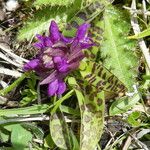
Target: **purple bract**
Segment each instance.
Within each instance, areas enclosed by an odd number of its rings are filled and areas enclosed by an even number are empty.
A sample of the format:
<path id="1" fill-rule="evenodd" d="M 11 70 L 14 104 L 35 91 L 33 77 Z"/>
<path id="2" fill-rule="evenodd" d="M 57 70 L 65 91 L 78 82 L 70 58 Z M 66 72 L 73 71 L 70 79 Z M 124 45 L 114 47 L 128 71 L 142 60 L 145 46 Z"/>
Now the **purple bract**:
<path id="1" fill-rule="evenodd" d="M 45 36 L 37 35 L 36 37 L 38 38 L 39 42 L 35 43 L 34 46 L 40 49 L 40 51 L 36 58 L 31 60 L 27 63 L 24 66 L 24 70 L 27 71 L 34 70 L 40 77 L 41 78 L 40 85 L 48 84 L 48 95 L 50 96 L 57 95 L 61 95 L 66 89 L 66 85 L 64 81 L 64 79 L 67 75 L 69 73 L 74 70 L 78 68 L 79 66 L 80 61 L 84 58 L 84 53 L 83 55 L 82 49 L 86 49 L 94 45 L 90 37 L 88 37 L 87 31 L 90 25 L 85 23 L 80 26 L 79 27 L 76 33 L 76 36 L 72 38 L 68 38 L 63 36 L 59 31 L 58 27 L 55 21 L 51 21 L 50 27 L 49 30 L 50 34 L 49 36 Z"/>

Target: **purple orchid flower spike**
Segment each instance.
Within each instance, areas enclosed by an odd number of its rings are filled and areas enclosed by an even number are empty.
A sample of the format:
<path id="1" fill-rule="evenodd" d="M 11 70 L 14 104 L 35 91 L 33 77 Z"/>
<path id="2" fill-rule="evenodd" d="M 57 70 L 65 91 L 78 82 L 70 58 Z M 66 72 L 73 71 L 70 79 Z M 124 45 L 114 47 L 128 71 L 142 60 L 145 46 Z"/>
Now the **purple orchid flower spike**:
<path id="1" fill-rule="evenodd" d="M 23 67 L 25 71 L 29 71 L 33 70 L 39 75 L 41 79 L 40 81 L 40 85 L 48 85 L 48 95 L 51 96 L 56 95 L 60 95 L 64 93 L 66 89 L 66 85 L 64 81 L 64 78 L 71 72 L 75 70 L 79 67 L 80 62 L 84 57 L 84 53 L 81 51 L 94 45 L 92 39 L 88 36 L 87 32 L 90 25 L 85 23 L 81 25 L 78 29 L 75 37 L 71 38 L 64 37 L 59 30 L 59 29 L 55 21 L 51 21 L 50 27 L 49 30 L 50 34 L 49 36 L 45 36 L 37 35 L 36 36 L 39 41 L 33 45 L 41 50 L 40 51 L 36 58 L 31 60 L 27 63 Z"/>

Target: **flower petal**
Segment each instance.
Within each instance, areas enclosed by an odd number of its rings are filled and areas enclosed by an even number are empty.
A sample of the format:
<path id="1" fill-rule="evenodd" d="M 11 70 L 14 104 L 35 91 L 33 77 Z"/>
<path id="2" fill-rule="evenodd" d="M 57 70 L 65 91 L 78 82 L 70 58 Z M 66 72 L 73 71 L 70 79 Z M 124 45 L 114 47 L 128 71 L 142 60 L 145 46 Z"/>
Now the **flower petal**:
<path id="1" fill-rule="evenodd" d="M 89 24 L 85 23 L 80 26 L 79 27 L 77 31 L 76 36 L 79 40 L 83 40 L 85 38 L 87 31 L 90 26 Z"/>
<path id="2" fill-rule="evenodd" d="M 43 52 L 49 56 L 53 56 L 56 57 L 59 56 L 57 57 L 64 56 L 65 55 L 64 51 L 63 51 L 59 49 L 54 49 L 49 47 L 48 49 Z"/>
<path id="3" fill-rule="evenodd" d="M 61 35 L 61 39 L 64 43 L 68 44 L 72 42 L 73 38 L 67 37 L 63 37 L 65 36 Z"/>
<path id="4" fill-rule="evenodd" d="M 40 86 L 41 85 L 47 84 L 53 81 L 57 78 L 57 71 L 55 71 L 53 72 L 43 80 L 40 82 Z"/>
<path id="5" fill-rule="evenodd" d="M 84 41 L 83 39 L 81 43 L 80 41 L 80 45 L 81 49 L 87 49 L 95 45 L 95 44 L 91 38 L 90 37 L 86 37 L 85 39 L 84 37 Z"/>
<path id="6" fill-rule="evenodd" d="M 35 42 L 37 43 L 33 44 L 34 47 L 42 49 L 43 48 L 52 46 L 52 41 L 51 43 L 50 37 L 42 36 L 38 34 L 36 36 L 39 41 L 40 42 Z"/>
<path id="7" fill-rule="evenodd" d="M 52 47 L 55 48 L 67 48 L 67 46 L 64 42 L 60 41 L 56 42 L 55 45 L 54 43 Z"/>
<path id="8" fill-rule="evenodd" d="M 68 66 L 69 66 L 67 62 L 64 58 L 58 57 L 54 57 L 54 63 L 56 64 L 57 68 L 59 71 L 59 72 L 66 73 L 68 70 Z"/>
<path id="9" fill-rule="evenodd" d="M 82 49 L 77 49 L 79 48 L 75 49 L 74 50 L 70 56 L 68 60 L 69 65 L 70 63 L 78 61 L 78 62 L 82 60 L 84 57 L 84 53 L 80 50 Z"/>
<path id="10" fill-rule="evenodd" d="M 58 72 L 67 73 L 69 69 L 68 66 L 70 66 L 66 63 L 62 64 L 61 66 L 59 66 L 58 70 L 60 71 Z"/>
<path id="11" fill-rule="evenodd" d="M 44 45 L 47 47 L 51 47 L 52 46 L 52 42 L 49 37 L 45 37 L 44 41 Z"/>
<path id="12" fill-rule="evenodd" d="M 49 83 L 48 88 L 48 95 L 51 96 L 55 95 L 58 89 L 59 85 L 58 83 L 58 79 L 54 80 L 53 82 Z"/>
<path id="13" fill-rule="evenodd" d="M 45 47 L 44 44 L 40 42 L 37 42 L 33 44 L 33 46 L 39 49 L 41 49 Z"/>
<path id="14" fill-rule="evenodd" d="M 52 42 L 54 43 L 60 40 L 61 36 L 60 31 L 59 33 L 59 29 L 55 21 L 51 21 L 49 32 L 50 32 L 50 37 Z"/>
<path id="15" fill-rule="evenodd" d="M 54 68 L 54 64 L 53 61 L 50 61 L 44 64 L 45 67 L 50 69 Z"/>
<path id="16" fill-rule="evenodd" d="M 72 71 L 78 68 L 79 66 L 79 62 L 73 62 L 75 63 L 71 63 L 68 68 L 69 68 L 70 71 Z"/>
<path id="17" fill-rule="evenodd" d="M 81 50 L 82 49 L 87 49 L 95 45 L 94 43 L 80 43 Z"/>
<path id="18" fill-rule="evenodd" d="M 23 66 L 23 68 L 25 71 L 34 70 L 39 64 L 40 63 L 39 59 L 34 59 L 30 61 Z"/>
<path id="19" fill-rule="evenodd" d="M 45 37 L 39 34 L 36 34 L 36 38 L 41 41 L 43 42 Z"/>
<path id="20" fill-rule="evenodd" d="M 57 94 L 60 95 L 64 93 L 66 89 L 66 85 L 65 82 L 59 81 L 58 84 L 59 85 L 58 88 Z"/>
<path id="21" fill-rule="evenodd" d="M 54 63 L 56 63 L 57 64 L 62 62 L 62 58 L 57 56 L 58 57 L 54 57 Z"/>
<path id="22" fill-rule="evenodd" d="M 78 48 L 79 46 L 79 41 L 76 37 L 71 44 L 70 48 L 71 52 L 72 52 Z M 81 50 L 81 49 L 80 48 L 80 50 Z"/>

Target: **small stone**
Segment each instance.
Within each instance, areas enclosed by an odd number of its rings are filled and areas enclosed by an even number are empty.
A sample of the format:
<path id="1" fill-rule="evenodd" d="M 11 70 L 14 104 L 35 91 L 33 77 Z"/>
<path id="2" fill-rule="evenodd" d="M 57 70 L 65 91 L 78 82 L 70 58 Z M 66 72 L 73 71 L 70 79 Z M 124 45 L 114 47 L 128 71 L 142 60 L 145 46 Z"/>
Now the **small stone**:
<path id="1" fill-rule="evenodd" d="M 6 3 L 6 9 L 9 11 L 15 11 L 19 6 L 19 4 L 17 0 L 8 0 Z"/>
<path id="2" fill-rule="evenodd" d="M 0 21 L 4 21 L 5 17 L 6 16 L 4 11 L 1 9 L 0 10 Z"/>

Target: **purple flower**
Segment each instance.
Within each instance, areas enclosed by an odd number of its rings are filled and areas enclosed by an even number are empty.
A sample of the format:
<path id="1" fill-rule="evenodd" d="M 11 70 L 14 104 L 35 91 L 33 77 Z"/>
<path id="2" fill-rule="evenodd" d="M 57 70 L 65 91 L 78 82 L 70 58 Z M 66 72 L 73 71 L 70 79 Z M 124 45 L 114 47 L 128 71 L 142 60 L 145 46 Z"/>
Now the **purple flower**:
<path id="1" fill-rule="evenodd" d="M 74 70 L 76 70 L 79 66 L 80 61 L 84 58 L 84 53 L 83 55 L 82 49 L 85 49 L 90 47 L 94 45 L 93 42 L 89 36 L 88 37 L 87 31 L 90 26 L 90 25 L 85 23 L 81 25 L 78 29 L 75 37 L 71 38 L 64 37 L 59 30 L 57 25 L 53 20 L 50 25 L 50 30 L 49 28 L 50 35 L 48 36 L 44 36 L 38 35 L 36 36 L 39 41 L 33 45 L 41 50 L 40 51 L 36 58 L 31 60 L 27 63 L 24 66 L 24 70 L 27 71 L 33 70 L 39 75 L 41 79 L 40 81 L 40 85 L 43 85 L 48 84 L 48 95 L 52 96 L 55 95 L 60 95 L 64 93 L 66 89 L 66 85 L 64 81 L 64 79 L 68 74 Z"/>

